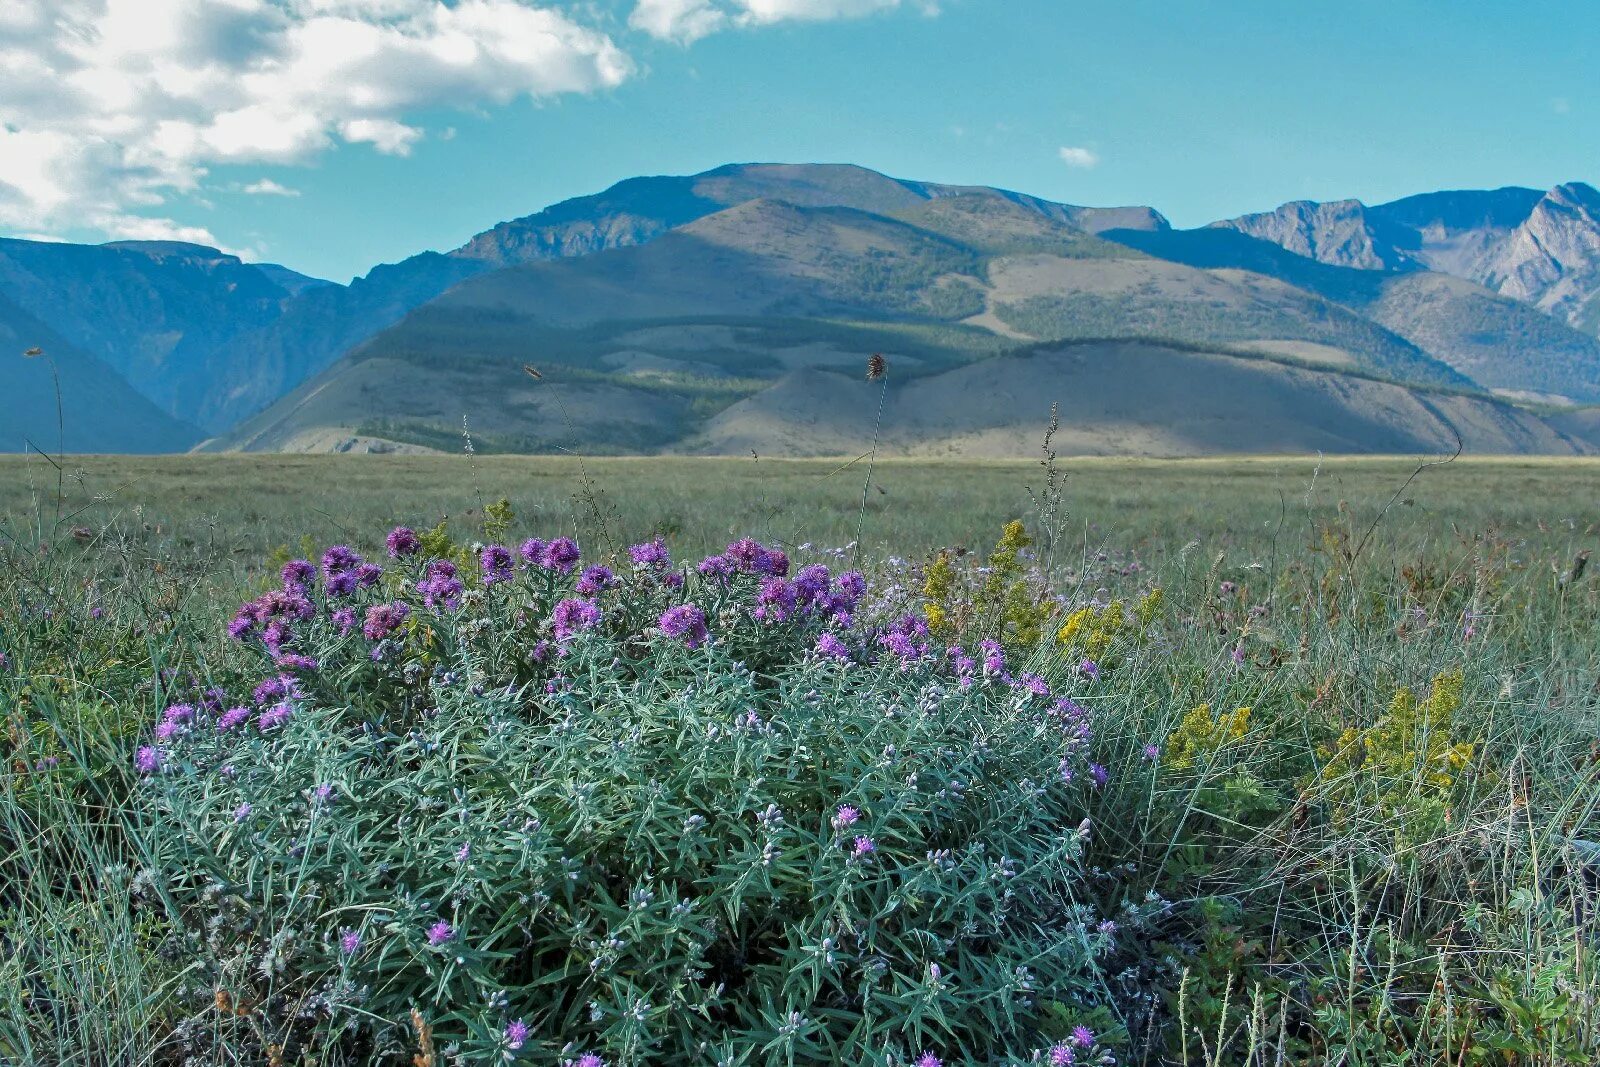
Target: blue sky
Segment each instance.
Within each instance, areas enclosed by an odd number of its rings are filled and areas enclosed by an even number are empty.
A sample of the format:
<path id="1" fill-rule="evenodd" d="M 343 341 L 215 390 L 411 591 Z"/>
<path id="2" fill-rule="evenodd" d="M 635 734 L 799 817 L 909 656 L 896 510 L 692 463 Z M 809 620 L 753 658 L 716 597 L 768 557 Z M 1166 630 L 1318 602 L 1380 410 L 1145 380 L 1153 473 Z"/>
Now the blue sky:
<path id="1" fill-rule="evenodd" d="M 1003 186 L 1078 204 L 1150 203 L 1182 227 L 1302 198 L 1382 200 L 1433 189 L 1600 180 L 1600 4 L 1344 0 L 1336 5 L 1158 0 L 642 0 L 656 18 L 630 0 L 140 0 L 139 31 L 111 62 L 72 47 L 61 29 L 62 11 L 82 20 L 76 31 L 110 33 L 120 0 L 24 0 L 21 16 L 0 14 L 0 160 L 35 159 L 0 177 L 0 231 L 87 241 L 125 235 L 194 237 L 339 280 L 426 248 L 449 249 L 493 223 L 640 173 L 689 173 L 732 161 L 852 161 L 902 177 Z M 48 76 L 82 88 L 67 107 L 31 85 Z M 4 58 L 25 47 L 39 68 L 26 80 Z M 532 29 L 561 38 L 546 50 L 521 51 Z M 311 45 L 310 24 L 355 35 Z M 145 33 L 152 9 L 171 8 L 170 26 Z M 347 62 L 345 39 L 370 48 L 359 67 Z"/>

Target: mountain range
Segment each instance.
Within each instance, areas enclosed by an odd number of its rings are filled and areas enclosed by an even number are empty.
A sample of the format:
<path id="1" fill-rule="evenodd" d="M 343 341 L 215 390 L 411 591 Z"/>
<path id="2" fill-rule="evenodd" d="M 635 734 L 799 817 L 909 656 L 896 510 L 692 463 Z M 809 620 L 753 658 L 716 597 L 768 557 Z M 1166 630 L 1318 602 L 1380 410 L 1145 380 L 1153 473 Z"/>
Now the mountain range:
<path id="1" fill-rule="evenodd" d="M 0 339 L 44 358 L 0 357 L 0 449 L 161 452 L 185 449 L 323 451 L 459 450 L 466 431 L 479 451 L 845 453 L 871 446 L 879 391 L 859 379 L 868 353 L 883 352 L 892 366 L 880 434 L 885 447 L 906 453 L 1010 455 L 1034 452 L 1052 400 L 1061 403 L 1065 451 L 1153 455 L 1246 451 L 1427 451 L 1462 441 L 1473 451 L 1573 453 L 1599 451 L 1600 336 L 1600 194 L 1588 185 L 1429 193 L 1382 205 L 1303 202 L 1181 231 L 1151 207 L 1077 207 L 998 189 L 899 180 L 856 166 L 751 164 L 680 177 L 640 177 L 493 227 L 449 253 L 426 252 L 340 285 L 193 245 L 141 241 L 92 246 L 0 239 Z"/>

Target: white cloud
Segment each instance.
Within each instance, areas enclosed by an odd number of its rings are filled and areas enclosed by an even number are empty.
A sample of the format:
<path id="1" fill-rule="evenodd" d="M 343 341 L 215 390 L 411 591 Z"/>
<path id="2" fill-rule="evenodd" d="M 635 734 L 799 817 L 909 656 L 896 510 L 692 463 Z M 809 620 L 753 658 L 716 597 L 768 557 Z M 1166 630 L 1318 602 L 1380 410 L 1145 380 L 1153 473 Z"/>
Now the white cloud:
<path id="1" fill-rule="evenodd" d="M 686 44 L 722 29 L 728 23 L 728 15 L 709 0 L 638 0 L 629 20 L 630 25 L 653 36 Z"/>
<path id="2" fill-rule="evenodd" d="M 210 235 L 146 213 L 201 188 L 212 165 L 253 163 L 304 164 L 342 142 L 367 142 L 383 153 L 406 154 L 424 132 L 406 119 L 422 109 L 474 107 L 613 87 L 633 74 L 632 60 L 608 37 L 538 0 L 0 0 L 0 229 L 50 232 L 88 224 L 125 237 L 146 223 L 177 240 Z"/>
<path id="3" fill-rule="evenodd" d="M 371 143 L 383 154 L 408 156 L 412 146 L 423 134 L 423 130 L 394 120 L 365 118 L 347 121 L 341 125 L 340 131 L 345 140 L 352 143 Z"/>
<path id="4" fill-rule="evenodd" d="M 900 7 L 903 0 L 637 0 L 630 18 L 630 25 L 653 36 L 686 44 L 731 26 L 762 26 L 787 21 L 821 21 L 864 16 Z M 928 14 L 937 14 L 937 5 L 929 0 L 915 4 Z"/>
<path id="5" fill-rule="evenodd" d="M 1084 147 L 1062 146 L 1058 151 L 1059 158 L 1069 167 L 1087 169 L 1095 167 L 1100 161 L 1099 155 L 1091 149 Z"/>
<path id="6" fill-rule="evenodd" d="M 265 178 L 245 185 L 239 191 L 247 195 L 289 197 L 297 197 L 301 195 L 299 190 L 285 186 L 271 179 Z"/>

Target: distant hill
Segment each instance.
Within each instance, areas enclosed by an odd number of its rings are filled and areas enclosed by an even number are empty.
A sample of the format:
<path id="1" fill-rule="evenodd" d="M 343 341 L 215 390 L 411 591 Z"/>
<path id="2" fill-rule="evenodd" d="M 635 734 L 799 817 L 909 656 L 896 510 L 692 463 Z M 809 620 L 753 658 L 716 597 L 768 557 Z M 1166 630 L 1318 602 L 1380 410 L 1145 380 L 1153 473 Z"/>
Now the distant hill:
<path id="1" fill-rule="evenodd" d="M 628 452 L 718 447 L 726 420 L 791 394 L 809 419 L 795 384 L 857 369 L 872 351 L 892 358 L 896 395 L 939 379 L 982 391 L 984 378 L 1048 348 L 1162 366 L 1204 391 L 1204 368 L 1240 385 L 1266 379 L 1308 428 L 1319 405 L 1356 429 L 1279 436 L 1358 452 L 1406 440 L 1381 411 L 1405 409 L 1398 395 L 1507 449 L 1587 448 L 1589 416 L 1546 410 L 1600 399 L 1600 195 L 1587 185 L 1428 193 L 1385 204 L 1299 202 L 1190 231 L 1175 231 L 1153 207 L 1076 207 L 1002 189 L 908 181 L 851 165 L 734 164 L 693 175 L 638 177 L 488 228 L 452 251 L 422 253 L 339 285 L 181 242 L 125 242 L 89 247 L 0 240 L 0 296 L 28 317 L 16 322 L 106 369 L 82 377 L 120 385 L 167 415 L 137 447 L 167 447 L 199 424 L 211 449 L 380 450 L 460 447 L 464 418 L 479 450 Z M 1174 395 L 1167 410 L 1148 393 L 1146 419 L 1178 427 L 1197 410 L 1222 424 L 1255 412 Z M 1204 439 L 1230 450 L 1260 437 L 1237 428 Z M 1127 390 L 1144 388 L 1128 363 Z M 1159 433 L 1150 447 L 1180 447 Z"/>

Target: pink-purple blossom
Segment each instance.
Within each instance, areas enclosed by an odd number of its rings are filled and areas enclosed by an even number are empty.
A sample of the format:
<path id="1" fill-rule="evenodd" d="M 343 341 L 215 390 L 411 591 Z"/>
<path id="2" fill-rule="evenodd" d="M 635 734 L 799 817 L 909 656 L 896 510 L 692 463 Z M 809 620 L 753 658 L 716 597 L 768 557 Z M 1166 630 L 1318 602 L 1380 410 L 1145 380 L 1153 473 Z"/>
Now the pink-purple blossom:
<path id="1" fill-rule="evenodd" d="M 706 641 L 708 634 L 704 613 L 698 606 L 691 604 L 681 604 L 667 609 L 659 616 L 658 625 L 663 635 L 672 639 L 681 639 L 688 648 L 697 648 Z"/>

